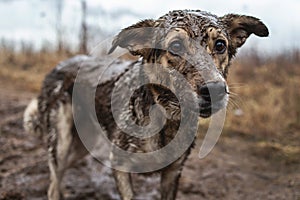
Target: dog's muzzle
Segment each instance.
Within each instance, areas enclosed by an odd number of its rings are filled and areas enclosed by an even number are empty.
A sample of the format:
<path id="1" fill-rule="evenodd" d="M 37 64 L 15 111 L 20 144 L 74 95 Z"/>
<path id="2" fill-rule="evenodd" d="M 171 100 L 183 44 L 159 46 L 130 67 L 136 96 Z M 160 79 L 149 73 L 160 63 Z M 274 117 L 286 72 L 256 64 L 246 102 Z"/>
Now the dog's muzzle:
<path id="1" fill-rule="evenodd" d="M 199 98 L 200 117 L 206 118 L 210 116 L 218 111 L 223 108 L 226 107 L 229 93 L 225 82 L 219 82 L 221 81 L 217 82 L 209 82 L 203 85 L 202 85 L 198 88 Z"/>

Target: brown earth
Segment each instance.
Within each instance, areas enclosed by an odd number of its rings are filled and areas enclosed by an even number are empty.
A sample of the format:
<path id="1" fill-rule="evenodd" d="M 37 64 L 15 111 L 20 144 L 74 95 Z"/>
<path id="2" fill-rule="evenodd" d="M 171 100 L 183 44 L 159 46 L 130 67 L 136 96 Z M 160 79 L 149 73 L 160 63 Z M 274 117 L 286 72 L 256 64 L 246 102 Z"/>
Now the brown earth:
<path id="1" fill-rule="evenodd" d="M 200 138 L 187 162 L 180 180 L 178 199 L 184 200 L 215 199 L 226 199 L 230 200 L 239 199 L 247 200 L 260 199 L 271 199 L 278 200 L 282 199 L 300 200 L 300 176 L 299 157 L 287 161 L 275 145 L 266 147 L 263 142 L 259 142 L 256 137 L 239 133 L 225 133 L 218 142 L 213 151 L 204 159 L 199 159 L 197 155 L 201 144 Z M 22 117 L 26 104 L 37 94 L 23 90 L 19 90 L 7 84 L 1 83 L 0 89 L 0 200 L 16 200 L 20 199 L 39 200 L 46 199 L 46 192 L 49 181 L 49 174 L 47 163 L 46 145 L 42 138 L 25 133 L 22 127 Z M 67 172 L 64 180 L 65 188 L 64 194 L 67 200 L 102 199 L 119 199 L 110 170 L 88 157 Z M 159 199 L 158 176 L 148 177 L 135 175 L 135 188 L 138 194 L 137 199 Z"/>

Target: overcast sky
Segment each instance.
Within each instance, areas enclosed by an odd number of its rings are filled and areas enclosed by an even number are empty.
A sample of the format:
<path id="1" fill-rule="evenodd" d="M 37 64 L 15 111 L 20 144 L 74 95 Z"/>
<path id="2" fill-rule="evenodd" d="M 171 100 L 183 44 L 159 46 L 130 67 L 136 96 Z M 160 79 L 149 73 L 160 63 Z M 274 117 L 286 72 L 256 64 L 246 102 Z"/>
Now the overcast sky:
<path id="1" fill-rule="evenodd" d="M 221 16 L 228 13 L 234 13 L 251 15 L 259 18 L 269 27 L 270 33 L 270 38 L 263 38 L 251 37 L 247 43 L 246 48 L 253 46 L 257 48 L 262 48 L 267 51 L 279 51 L 280 49 L 295 48 L 300 48 L 300 0 L 219 0 L 87 0 L 88 6 L 88 23 L 100 32 L 106 32 L 116 34 L 120 29 L 130 25 L 142 19 L 149 18 L 156 18 L 164 14 L 170 10 L 179 9 L 198 9 L 205 10 L 217 15 Z M 51 43 L 55 41 L 55 32 L 56 0 L 0 0 L 0 37 L 3 38 L 20 41 L 22 40 L 34 42 L 38 46 L 46 41 Z M 78 30 L 81 18 L 80 0 L 64 0 L 62 24 L 64 28 L 64 35 L 66 39 L 76 42 L 78 38 Z"/>

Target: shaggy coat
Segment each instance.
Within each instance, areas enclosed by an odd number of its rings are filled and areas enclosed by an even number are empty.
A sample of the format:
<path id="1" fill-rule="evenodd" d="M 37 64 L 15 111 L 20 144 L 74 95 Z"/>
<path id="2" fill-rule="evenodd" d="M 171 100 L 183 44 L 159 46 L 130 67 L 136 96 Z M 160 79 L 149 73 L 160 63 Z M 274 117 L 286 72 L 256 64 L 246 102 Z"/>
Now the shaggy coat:
<path id="1" fill-rule="evenodd" d="M 92 138 L 95 130 L 84 122 L 89 120 L 90 114 L 87 109 L 90 103 L 94 103 L 97 120 L 113 145 L 129 152 L 135 152 L 146 153 L 158 150 L 170 143 L 174 138 L 182 122 L 182 115 L 188 119 L 189 113 L 183 111 L 180 104 L 181 98 L 185 97 L 197 102 L 198 109 L 189 108 L 194 112 L 198 112 L 196 116 L 208 117 L 226 106 L 229 98 L 229 93 L 226 81 L 230 62 L 236 53 L 237 48 L 241 47 L 252 33 L 262 37 L 268 36 L 268 29 L 259 19 L 249 16 L 230 14 L 221 17 L 199 10 L 178 10 L 172 11 L 156 20 L 145 20 L 124 29 L 116 36 L 108 53 L 113 53 L 117 47 L 126 48 L 132 54 L 141 58 L 134 61 L 118 59 L 113 61 L 87 56 L 77 56 L 61 63 L 46 76 L 39 97 L 32 101 L 26 110 L 24 120 L 26 131 L 39 132 L 48 135 L 49 164 L 51 180 L 47 195 L 50 200 L 57 200 L 62 197 L 60 185 L 65 170 L 88 153 L 77 133 L 82 131 Z M 139 137 L 133 134 L 149 134 L 146 132 L 127 134 L 117 124 L 112 111 L 112 103 L 118 108 L 123 107 L 119 101 L 111 98 L 114 88 L 125 85 L 131 85 L 137 76 L 148 83 L 133 91 L 128 90 L 116 90 L 117 95 L 121 100 L 129 93 L 133 93 L 126 108 L 119 110 L 118 120 L 125 124 L 130 120 L 140 126 L 146 126 L 152 123 L 156 127 L 163 126 L 155 134 L 148 137 Z M 131 184 L 130 173 L 115 169 L 124 169 L 135 172 L 140 170 L 129 157 L 122 158 L 112 150 L 110 157 L 113 168 L 113 173 L 119 193 L 122 199 L 127 200 L 134 198 L 134 192 Z M 174 200 L 176 197 L 178 182 L 184 163 L 190 151 L 191 143 L 181 156 L 160 170 L 161 174 L 161 200 Z M 189 84 L 190 90 L 184 89 L 180 80 L 171 80 L 171 74 L 175 71 L 180 73 Z M 82 93 L 76 93 L 76 103 L 74 99 L 74 85 L 76 80 L 82 88 Z M 187 125 L 184 125 L 187 140 L 195 136 Z M 80 123 L 80 129 L 74 123 L 74 115 Z M 90 95 L 88 91 L 96 91 L 90 102 Z M 154 113 L 150 111 L 154 105 L 159 105 Z M 76 77 L 79 72 L 84 75 L 77 81 Z M 97 74 L 102 74 L 102 78 L 99 82 Z M 181 145 L 177 145 L 174 150 L 180 149 Z M 159 157 L 163 161 L 166 157 Z M 186 142 L 183 138 L 182 144 Z"/>

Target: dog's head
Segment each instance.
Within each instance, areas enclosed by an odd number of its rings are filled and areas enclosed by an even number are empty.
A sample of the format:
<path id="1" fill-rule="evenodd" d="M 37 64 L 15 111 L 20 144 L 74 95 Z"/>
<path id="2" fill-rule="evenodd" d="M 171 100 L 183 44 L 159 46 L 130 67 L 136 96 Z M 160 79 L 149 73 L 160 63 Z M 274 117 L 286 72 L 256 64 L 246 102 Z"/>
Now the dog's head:
<path id="1" fill-rule="evenodd" d="M 170 12 L 156 20 L 145 20 L 124 29 L 114 39 L 110 53 L 114 51 L 117 46 L 128 49 L 134 55 L 142 56 L 144 63 L 152 63 L 159 64 L 164 68 L 168 70 L 175 70 L 184 76 L 193 89 L 194 93 L 198 95 L 200 110 L 200 116 L 207 117 L 213 113 L 226 106 L 229 92 L 227 87 L 226 80 L 228 73 L 228 68 L 231 60 L 236 53 L 237 49 L 243 45 L 248 37 L 252 34 L 262 37 L 268 36 L 268 29 L 259 19 L 249 16 L 230 14 L 221 17 L 205 12 L 197 10 L 179 10 Z"/>

